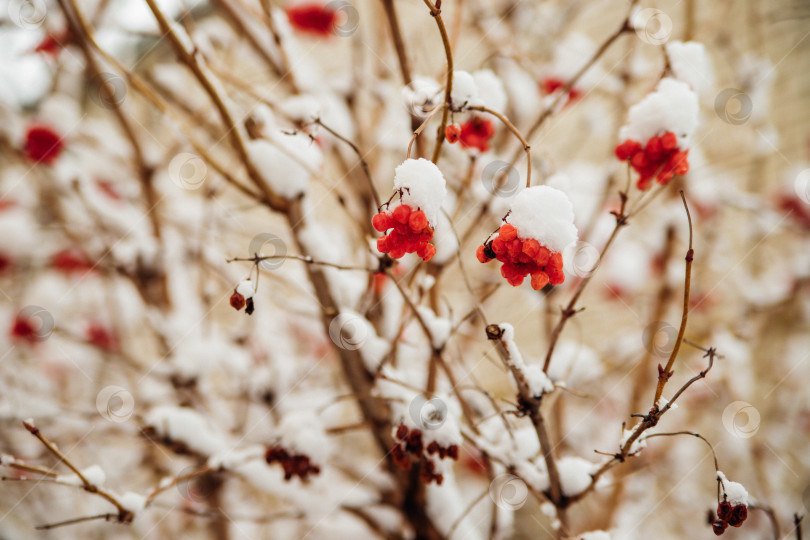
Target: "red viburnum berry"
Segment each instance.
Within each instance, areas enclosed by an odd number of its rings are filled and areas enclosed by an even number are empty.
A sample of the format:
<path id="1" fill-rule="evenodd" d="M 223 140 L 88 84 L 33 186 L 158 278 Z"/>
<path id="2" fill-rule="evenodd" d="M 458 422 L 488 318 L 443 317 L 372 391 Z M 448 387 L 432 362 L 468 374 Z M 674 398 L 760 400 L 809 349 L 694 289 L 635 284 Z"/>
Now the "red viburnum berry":
<path id="1" fill-rule="evenodd" d="M 461 132 L 461 128 L 456 124 L 451 124 L 445 127 L 445 137 L 450 144 L 456 143 L 460 138 Z"/>
<path id="2" fill-rule="evenodd" d="M 518 286 L 522 284 L 526 276 L 531 276 L 531 285 L 536 291 L 544 288 L 547 284 L 558 285 L 564 282 L 563 262 L 562 253 L 552 252 L 533 238 L 521 239 L 518 235 L 517 229 L 509 223 L 504 223 L 500 228 L 496 237 L 488 243 L 478 247 L 476 254 L 479 261 L 483 263 L 496 259 L 502 263 L 501 274 L 511 285 Z"/>
<path id="3" fill-rule="evenodd" d="M 52 165 L 59 156 L 63 148 L 63 143 L 61 137 L 51 128 L 45 125 L 37 124 L 30 125 L 26 133 L 24 147 L 25 154 L 28 159 L 36 163 L 42 163 L 48 165 Z"/>
<path id="4" fill-rule="evenodd" d="M 230 298 L 230 305 L 238 311 L 242 309 L 246 305 L 246 301 L 243 295 L 235 291 L 234 291 Z"/>
<path id="5" fill-rule="evenodd" d="M 735 527 L 740 527 L 747 518 L 748 514 L 747 505 L 740 504 L 733 507 L 731 516 L 728 520 L 728 525 Z"/>
<path id="6" fill-rule="evenodd" d="M 732 514 L 733 508 L 731 504 L 727 501 L 723 501 L 718 504 L 717 511 L 717 517 L 723 520 L 728 521 Z"/>
<path id="7" fill-rule="evenodd" d="M 660 184 L 665 184 L 675 176 L 682 176 L 689 171 L 688 150 L 679 150 L 677 136 L 672 132 L 667 132 L 659 136 L 653 136 L 643 146 L 640 142 L 628 139 L 620 144 L 615 148 L 615 156 L 622 161 L 629 161 L 630 165 L 640 175 L 636 186 L 642 190 L 646 189 L 654 177 Z"/>
<path id="8" fill-rule="evenodd" d="M 298 31 L 320 37 L 329 37 L 337 21 L 338 13 L 327 5 L 317 2 L 307 2 L 287 7 L 286 11 L 290 24 Z"/>
<path id="9" fill-rule="evenodd" d="M 461 125 L 459 137 L 462 146 L 466 148 L 476 148 L 482 152 L 486 152 L 489 148 L 489 141 L 494 136 L 495 130 L 493 122 L 488 118 L 482 118 L 478 116 L 473 116 L 470 120 Z"/>
<path id="10" fill-rule="evenodd" d="M 400 258 L 407 253 L 415 253 L 421 258 L 426 261 L 430 260 L 436 253 L 436 247 L 429 243 L 433 236 L 433 231 L 424 212 L 419 209 L 415 210 L 405 204 L 401 204 L 392 211 L 388 212 L 380 212 L 373 217 L 372 224 L 376 230 L 382 232 L 389 231 L 387 235 L 380 236 L 376 241 L 378 252 L 389 254 L 393 258 Z"/>
<path id="11" fill-rule="evenodd" d="M 715 535 L 719 536 L 723 534 L 728 526 L 728 522 L 721 519 L 716 519 L 712 524 L 712 529 Z"/>

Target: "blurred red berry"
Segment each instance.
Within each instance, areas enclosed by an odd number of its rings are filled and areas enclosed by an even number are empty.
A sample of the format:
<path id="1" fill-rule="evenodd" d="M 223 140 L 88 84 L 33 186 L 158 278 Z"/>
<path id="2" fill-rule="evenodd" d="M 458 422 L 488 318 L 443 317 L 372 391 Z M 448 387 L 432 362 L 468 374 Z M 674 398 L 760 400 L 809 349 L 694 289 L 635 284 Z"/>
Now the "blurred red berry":
<path id="1" fill-rule="evenodd" d="M 52 165 L 59 156 L 63 148 L 62 138 L 50 127 L 44 125 L 34 124 L 28 128 L 25 137 L 24 149 L 26 157 L 30 160 L 36 163 L 43 163 L 47 165 Z"/>
<path id="2" fill-rule="evenodd" d="M 337 21 L 338 13 L 326 5 L 317 2 L 308 2 L 287 7 L 286 11 L 290 24 L 298 31 L 320 37 L 329 37 Z"/>
<path id="3" fill-rule="evenodd" d="M 489 148 L 489 140 L 494 136 L 495 130 L 493 122 L 488 118 L 483 118 L 475 116 L 461 126 L 460 137 L 460 141 L 463 147 L 468 148 L 476 148 L 482 152 L 486 152 Z"/>
<path id="4" fill-rule="evenodd" d="M 451 124 L 445 127 L 445 137 L 449 143 L 453 144 L 459 140 L 461 133 L 461 128 L 456 124 Z"/>

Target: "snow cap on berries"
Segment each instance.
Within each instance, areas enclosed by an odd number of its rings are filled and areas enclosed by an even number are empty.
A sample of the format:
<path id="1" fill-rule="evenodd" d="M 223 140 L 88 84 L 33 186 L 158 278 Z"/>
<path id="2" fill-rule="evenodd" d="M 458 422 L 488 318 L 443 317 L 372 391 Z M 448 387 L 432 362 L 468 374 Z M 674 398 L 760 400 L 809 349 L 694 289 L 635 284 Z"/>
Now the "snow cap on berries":
<path id="1" fill-rule="evenodd" d="M 431 227 L 435 227 L 438 222 L 441 205 L 446 193 L 446 181 L 440 169 L 432 162 L 423 158 L 417 159 L 407 159 L 395 169 L 394 188 L 402 191 L 401 200 L 403 204 L 410 206 L 413 210 L 420 209 L 424 212 Z"/>
<path id="2" fill-rule="evenodd" d="M 704 45 L 694 41 L 683 42 L 679 41 L 668 41 L 665 46 L 668 58 L 675 78 L 686 83 L 699 94 L 704 96 L 713 88 L 714 74 L 709 56 Z"/>
<path id="3" fill-rule="evenodd" d="M 465 71 L 457 70 L 453 72 L 453 85 L 451 93 L 452 108 L 458 111 L 470 106 L 481 105 L 481 101 L 479 97 L 479 90 L 474 78 L 471 74 Z"/>
<path id="4" fill-rule="evenodd" d="M 506 220 L 516 228 L 521 238 L 534 238 L 542 245 L 555 252 L 561 252 L 568 246 L 576 242 L 578 237 L 578 232 L 574 222 L 573 206 L 565 193 L 557 189 L 546 186 L 535 186 L 524 189 L 516 195 L 512 202 L 510 212 Z"/>
<path id="5" fill-rule="evenodd" d="M 478 89 L 478 94 L 483 104 L 487 107 L 501 113 L 505 112 L 507 101 L 507 97 L 503 82 L 492 70 L 486 69 L 474 71 L 472 76 Z"/>
<path id="6" fill-rule="evenodd" d="M 663 78 L 655 90 L 638 103 L 632 106 L 629 111 L 627 124 L 620 129 L 620 140 L 631 140 L 643 143 L 647 141 L 652 137 L 667 132 L 672 132 L 677 136 L 679 149 L 683 150 L 689 147 L 689 142 L 697 127 L 699 106 L 697 96 L 687 83 L 670 78 Z"/>
<path id="7" fill-rule="evenodd" d="M 749 494 L 743 485 L 737 482 L 733 482 L 728 480 L 722 471 L 717 471 L 717 478 L 722 482 L 722 490 L 726 496 L 726 500 L 733 506 L 740 505 L 747 506 L 749 501 Z"/>
<path id="8" fill-rule="evenodd" d="M 239 283 L 236 288 L 236 292 L 241 295 L 246 299 L 252 298 L 255 293 L 255 285 L 253 281 L 248 279 L 249 280 L 244 280 Z"/>

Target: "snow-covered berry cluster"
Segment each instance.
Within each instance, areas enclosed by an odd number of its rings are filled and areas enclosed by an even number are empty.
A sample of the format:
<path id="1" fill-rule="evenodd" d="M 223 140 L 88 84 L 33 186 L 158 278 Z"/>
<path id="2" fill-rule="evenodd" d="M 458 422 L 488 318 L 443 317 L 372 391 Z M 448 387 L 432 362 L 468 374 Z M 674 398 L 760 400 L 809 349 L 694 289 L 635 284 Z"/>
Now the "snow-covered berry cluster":
<path id="1" fill-rule="evenodd" d="M 729 525 L 733 527 L 740 527 L 748 516 L 748 502 L 749 496 L 747 491 L 743 485 L 737 482 L 729 481 L 723 472 L 717 470 L 717 477 L 722 486 L 723 492 L 723 500 L 718 503 L 717 510 L 717 517 L 712 524 L 713 532 L 718 536 L 722 535 Z"/>
<path id="2" fill-rule="evenodd" d="M 640 174 L 636 187 L 642 190 L 646 189 L 654 177 L 661 184 L 665 184 L 676 175 L 685 175 L 689 169 L 688 156 L 689 150 L 679 150 L 677 136 L 672 132 L 667 132 L 660 136 L 653 136 L 643 145 L 638 141 L 629 139 L 618 145 L 615 150 L 616 157 L 623 161 L 629 160 L 631 167 Z"/>
<path id="3" fill-rule="evenodd" d="M 399 204 L 392 209 L 387 208 L 391 203 L 385 203 L 386 211 L 382 210 L 372 218 L 372 224 L 377 231 L 390 233 L 377 239 L 377 249 L 382 253 L 387 253 L 394 258 L 400 258 L 407 253 L 415 253 L 425 261 L 430 260 L 436 252 L 436 248 L 428 242 L 433 238 L 434 228 L 438 220 L 443 198 L 446 194 L 446 182 L 443 175 L 437 166 L 429 160 L 421 159 L 407 159 L 395 169 L 394 187 L 400 199 Z"/>
<path id="4" fill-rule="evenodd" d="M 386 253 L 395 258 L 400 258 L 407 253 L 415 253 L 425 261 L 430 260 L 436 252 L 436 247 L 428 243 L 433 237 L 434 231 L 430 226 L 424 211 L 418 209 L 414 210 L 406 204 L 401 204 L 392 211 L 378 213 L 373 217 L 372 224 L 377 231 L 384 232 L 391 230 L 387 235 L 382 236 L 377 239 L 377 249 L 382 253 Z"/>
<path id="5" fill-rule="evenodd" d="M 505 222 L 495 235 L 477 249 L 477 256 L 480 262 L 485 263 L 495 259 L 502 262 L 501 274 L 513 286 L 521 286 L 526 276 L 531 276 L 531 286 L 538 291 L 548 284 L 559 285 L 565 281 L 562 250 L 576 241 L 578 232 L 573 223 L 573 207 L 564 192 L 547 186 L 537 186 L 522 190 L 515 198 Z"/>
<path id="6" fill-rule="evenodd" d="M 396 428 L 395 437 L 396 441 L 391 452 L 394 462 L 404 470 L 410 470 L 412 463 L 412 459 L 421 463 L 420 476 L 423 482 L 428 483 L 435 481 L 438 486 L 442 484 L 444 477 L 437 469 L 436 464 L 432 458 L 435 454 L 440 459 L 449 458 L 453 460 L 458 460 L 459 454 L 459 448 L 455 443 L 445 447 L 434 440 L 425 445 L 423 438 L 422 431 L 418 429 L 409 429 L 405 424 L 401 424 Z"/>
<path id="7" fill-rule="evenodd" d="M 320 467 L 311 463 L 311 458 L 304 454 L 292 454 L 281 446 L 277 445 L 266 448 L 265 459 L 268 464 L 279 463 L 283 466 L 285 480 L 289 480 L 294 476 L 298 476 L 303 480 L 307 480 L 309 475 L 316 475 L 320 473 Z"/>

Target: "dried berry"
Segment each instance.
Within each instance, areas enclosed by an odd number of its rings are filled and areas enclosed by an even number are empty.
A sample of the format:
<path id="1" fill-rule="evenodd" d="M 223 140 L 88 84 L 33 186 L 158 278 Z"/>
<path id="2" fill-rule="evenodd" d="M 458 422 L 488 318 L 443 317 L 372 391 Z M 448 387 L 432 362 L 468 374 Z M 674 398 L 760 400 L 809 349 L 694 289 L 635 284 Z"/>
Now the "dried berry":
<path id="1" fill-rule="evenodd" d="M 246 303 L 244 296 L 239 293 L 235 291 L 230 298 L 230 305 L 238 311 L 244 307 Z"/>
<path id="2" fill-rule="evenodd" d="M 715 535 L 719 536 L 723 534 L 728 526 L 727 522 L 721 519 L 716 519 L 712 524 L 712 529 Z"/>

